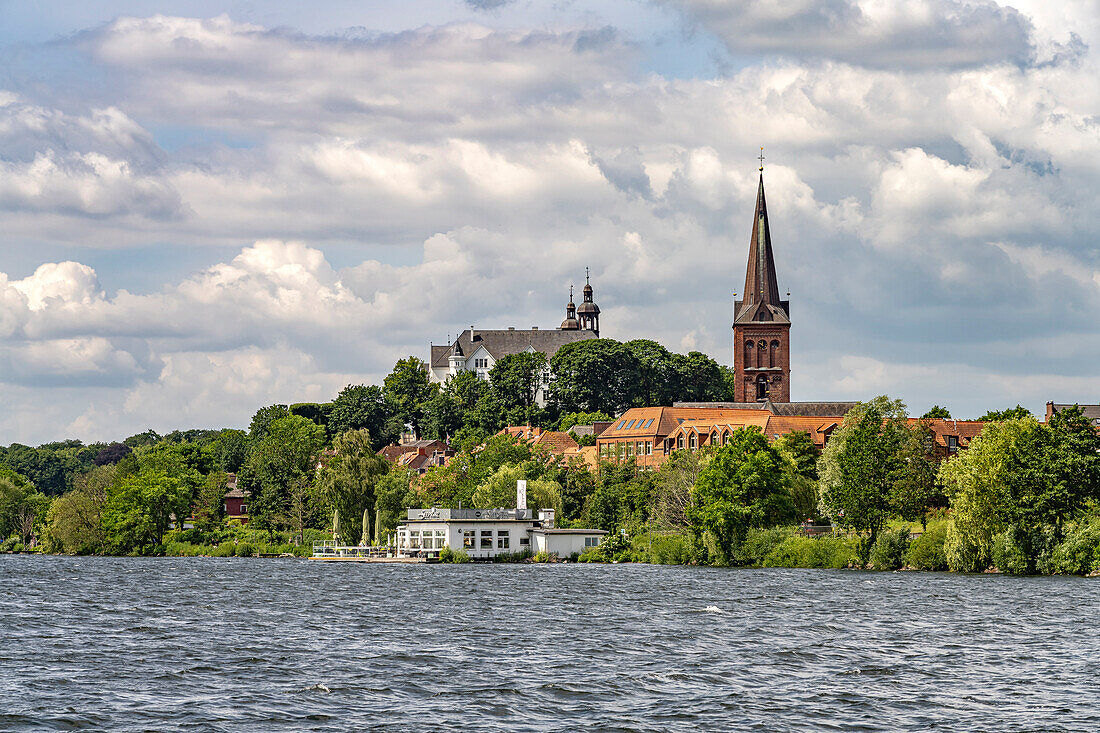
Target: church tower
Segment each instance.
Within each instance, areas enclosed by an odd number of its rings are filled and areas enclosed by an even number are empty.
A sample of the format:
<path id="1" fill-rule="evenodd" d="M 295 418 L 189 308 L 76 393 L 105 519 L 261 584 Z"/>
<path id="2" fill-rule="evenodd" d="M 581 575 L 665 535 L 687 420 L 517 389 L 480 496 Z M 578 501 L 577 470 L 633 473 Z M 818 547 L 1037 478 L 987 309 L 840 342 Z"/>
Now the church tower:
<path id="1" fill-rule="evenodd" d="M 766 207 L 761 163 L 758 194 L 749 250 L 745 286 L 741 300 L 734 301 L 733 346 L 735 381 L 734 400 L 738 402 L 761 402 L 767 399 L 774 403 L 790 402 L 789 332 L 790 328 L 789 301 L 780 299 Z"/>

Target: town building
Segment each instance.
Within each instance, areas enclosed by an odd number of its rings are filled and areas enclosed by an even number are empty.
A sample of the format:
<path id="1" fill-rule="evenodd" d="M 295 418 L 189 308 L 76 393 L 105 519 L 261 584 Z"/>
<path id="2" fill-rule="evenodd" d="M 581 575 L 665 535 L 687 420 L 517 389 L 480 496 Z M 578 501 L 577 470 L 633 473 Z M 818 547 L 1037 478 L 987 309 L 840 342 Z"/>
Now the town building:
<path id="1" fill-rule="evenodd" d="M 739 402 L 761 402 L 784 403 L 790 401 L 790 325 L 789 300 L 781 300 L 773 254 L 761 166 L 757 200 L 749 247 L 745 284 L 740 300 L 735 300 L 733 329 L 734 399 Z"/>
<path id="2" fill-rule="evenodd" d="M 241 524 L 247 524 L 249 520 L 248 507 L 249 496 L 243 489 L 238 486 L 237 475 L 233 473 L 227 473 L 227 492 L 223 499 L 223 509 L 227 518 Z"/>
<path id="3" fill-rule="evenodd" d="M 676 403 L 671 407 L 652 407 L 632 408 L 619 417 L 612 426 L 596 437 L 598 460 L 622 461 L 630 460 L 640 467 L 648 469 L 659 467 L 676 450 L 696 450 L 705 446 L 724 445 L 735 430 L 753 425 L 771 440 L 793 431 L 806 431 L 819 448 L 824 447 L 830 433 L 842 424 L 845 414 L 856 404 L 851 402 L 827 402 L 773 403 L 767 400 L 760 403 Z"/>
<path id="4" fill-rule="evenodd" d="M 593 300 L 593 290 L 586 271 L 586 284 L 583 290 L 583 301 L 578 308 L 573 301 L 572 287 L 566 310 L 566 318 L 557 329 L 541 329 L 535 326 L 528 330 L 518 330 L 513 327 L 505 329 L 477 329 L 472 326 L 459 334 L 449 345 L 430 345 L 429 374 L 431 381 L 441 383 L 463 371 L 472 371 L 481 379 L 488 381 L 490 371 L 497 361 L 509 355 L 523 353 L 543 353 L 549 361 L 563 345 L 600 337 L 600 310 Z M 551 375 L 547 368 L 536 393 L 535 402 L 545 407 Z"/>
<path id="5" fill-rule="evenodd" d="M 936 418 L 911 418 L 907 421 L 911 426 L 921 423 L 929 428 L 933 442 L 932 452 L 940 460 L 944 460 L 969 447 L 974 438 L 978 436 L 986 423 L 982 421 L 972 421 Z"/>
<path id="6" fill-rule="evenodd" d="M 1092 404 L 1068 404 L 1055 403 L 1050 401 L 1046 403 L 1045 421 L 1047 422 L 1058 412 L 1071 407 L 1078 407 L 1086 418 L 1100 431 L 1100 405 Z"/>
<path id="7" fill-rule="evenodd" d="M 445 466 L 455 452 L 446 442 L 439 440 L 431 440 L 423 439 L 400 444 L 392 444 L 379 449 L 378 454 L 390 462 L 420 474 L 425 473 L 428 468 L 434 466 Z"/>

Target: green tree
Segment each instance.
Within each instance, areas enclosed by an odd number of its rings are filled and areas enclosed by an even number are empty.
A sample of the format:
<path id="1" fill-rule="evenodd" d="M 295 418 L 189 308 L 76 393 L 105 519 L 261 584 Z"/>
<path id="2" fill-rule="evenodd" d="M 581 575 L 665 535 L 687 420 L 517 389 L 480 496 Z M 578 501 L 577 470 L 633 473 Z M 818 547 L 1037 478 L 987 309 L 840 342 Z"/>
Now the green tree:
<path id="1" fill-rule="evenodd" d="M 373 385 L 347 385 L 333 401 L 328 411 L 328 428 L 331 435 L 335 436 L 351 430 L 368 430 L 372 438 L 372 446 L 376 450 L 398 438 L 402 427 L 395 421 L 392 407 L 387 404 L 381 388 Z"/>
<path id="2" fill-rule="evenodd" d="M 677 389 L 674 401 L 699 402 L 717 401 L 722 399 L 726 391 L 723 376 L 717 363 L 710 357 L 700 352 L 693 351 L 684 356 L 676 355 L 674 361 L 677 374 Z"/>
<path id="3" fill-rule="evenodd" d="M 795 471 L 800 475 L 815 481 L 819 478 L 817 466 L 821 453 L 808 432 L 795 430 L 782 435 L 774 442 L 774 446 L 793 466 Z"/>
<path id="4" fill-rule="evenodd" d="M 635 355 L 625 345 L 610 339 L 590 339 L 567 344 L 560 348 L 550 360 L 554 379 L 551 389 L 552 401 L 560 412 L 602 412 L 617 415 L 635 403 L 638 396 L 641 367 Z"/>
<path id="5" fill-rule="evenodd" d="M 516 409 L 525 410 L 535 405 L 538 392 L 543 382 L 543 376 L 548 367 L 545 354 L 538 352 L 523 352 L 504 356 L 494 364 L 489 373 L 490 388 L 505 411 Z"/>
<path id="6" fill-rule="evenodd" d="M 287 405 L 276 404 L 261 408 L 254 414 L 250 423 L 249 432 L 249 437 L 254 441 L 258 441 L 265 438 L 272 423 L 290 415 L 289 409 Z"/>
<path id="7" fill-rule="evenodd" d="M 214 445 L 214 451 L 217 464 L 221 471 L 229 473 L 235 473 L 239 471 L 247 458 L 248 448 L 248 434 L 241 430 L 227 429 L 221 431 Z"/>
<path id="8" fill-rule="evenodd" d="M 682 376 L 674 354 L 657 342 L 645 339 L 636 339 L 623 344 L 638 363 L 638 381 L 633 403 L 638 406 L 669 406 L 680 397 Z"/>
<path id="9" fill-rule="evenodd" d="M 118 554 L 145 553 L 161 544 L 164 534 L 170 528 L 171 516 L 181 517 L 187 512 L 190 499 L 190 488 L 177 477 L 167 475 L 157 470 L 144 470 L 124 478 L 108 490 L 107 502 L 102 515 L 107 544 L 111 551 Z"/>
<path id="10" fill-rule="evenodd" d="M 748 529 L 766 527 L 792 520 L 794 511 L 790 496 L 784 484 L 783 459 L 757 428 L 741 428 L 733 432 L 729 443 L 716 450 L 712 459 L 701 471 L 692 494 L 693 500 L 686 513 L 694 534 L 706 544 L 719 564 L 729 564 Z"/>
<path id="11" fill-rule="evenodd" d="M 13 477 L 14 472 L 4 472 L 0 477 L 0 541 L 13 534 L 18 534 L 23 544 L 31 544 L 30 540 L 44 524 L 45 515 L 49 505 L 49 498 L 37 491 L 31 483 Z"/>
<path id="12" fill-rule="evenodd" d="M 866 563 L 880 531 L 885 525 L 892 511 L 890 502 L 895 485 L 904 469 L 903 449 L 909 437 L 905 407 L 901 401 L 881 396 L 865 403 L 858 403 L 846 416 L 843 425 L 833 433 L 823 452 L 819 466 L 821 503 L 827 514 L 841 526 L 847 527 L 862 535 L 859 552 L 861 562 Z"/>
<path id="13" fill-rule="evenodd" d="M 383 384 L 383 394 L 386 401 L 393 406 L 394 413 L 403 424 L 411 426 L 414 432 L 419 435 L 421 431 L 422 417 L 422 405 L 432 397 L 438 388 L 437 384 L 430 383 L 427 365 L 414 355 L 398 361 L 389 375 L 385 377 Z"/>
<path id="14" fill-rule="evenodd" d="M 927 512 L 936 498 L 942 496 L 942 488 L 938 480 L 939 461 L 935 451 L 935 435 L 927 418 L 923 418 L 910 427 L 909 433 L 901 450 L 903 465 L 891 492 L 890 504 L 896 514 L 907 521 L 920 521 L 923 529 L 927 531 Z"/>
<path id="15" fill-rule="evenodd" d="M 515 508 L 517 499 L 517 482 L 528 478 L 523 466 L 513 465 L 504 465 L 499 468 L 480 485 L 476 489 L 472 498 L 474 506 L 481 508 Z M 556 482 L 546 478 L 528 480 L 526 497 L 528 508 L 535 510 L 542 509 L 554 509 L 557 516 L 563 516 L 562 488 Z"/>
<path id="16" fill-rule="evenodd" d="M 260 529 L 273 529 L 287 524 L 290 514 L 290 489 L 301 479 L 309 480 L 312 476 L 318 455 L 324 443 L 325 433 L 322 427 L 303 417 L 290 415 L 271 421 L 264 437 L 253 448 L 238 481 L 251 495 L 249 510 L 254 525 Z"/>
<path id="17" fill-rule="evenodd" d="M 688 510 L 692 503 L 692 493 L 700 473 L 709 462 L 713 454 L 710 448 L 696 451 L 688 451 L 682 450 L 673 452 L 658 471 L 654 491 L 654 504 L 652 514 L 663 528 L 683 530 L 691 529 L 691 522 L 688 517 Z"/>
<path id="18" fill-rule="evenodd" d="M 1010 408 L 1003 410 L 997 410 L 989 411 L 982 416 L 978 418 L 979 421 L 988 422 L 1000 421 L 1033 417 L 1029 410 L 1018 404 L 1014 408 Z"/>
<path id="19" fill-rule="evenodd" d="M 213 471 L 203 478 L 194 501 L 192 513 L 195 525 L 199 530 L 210 531 L 222 525 L 225 519 L 224 504 L 224 499 L 227 492 L 227 474 L 222 471 Z"/>
<path id="20" fill-rule="evenodd" d="M 412 474 L 406 469 L 395 465 L 379 482 L 376 488 L 376 515 L 378 519 L 375 529 L 376 539 L 380 542 L 385 541 L 385 535 L 394 531 L 397 526 L 405 521 L 407 509 L 418 505 L 417 495 L 411 488 Z"/>
<path id="21" fill-rule="evenodd" d="M 368 523 L 375 513 L 376 489 L 379 482 L 389 471 L 389 464 L 374 452 L 368 430 L 354 430 L 340 434 L 334 442 L 335 453 L 320 472 L 319 483 L 326 506 L 339 512 L 347 543 L 353 544 L 361 540 L 370 541 L 370 531 L 363 538 L 355 535 L 357 525 L 364 516 Z"/>
<path id="22" fill-rule="evenodd" d="M 945 541 L 945 552 L 949 568 L 954 571 L 980 572 L 992 564 L 993 538 L 1005 529 L 1003 516 L 1007 513 L 1000 507 L 1005 495 L 1003 488 L 1008 478 L 1008 461 L 1012 447 L 1023 434 L 1039 429 L 1034 418 L 1016 418 L 988 423 L 966 449 L 941 465 L 938 477 L 951 504 L 953 521 Z"/>
<path id="23" fill-rule="evenodd" d="M 946 408 L 938 405 L 935 405 L 927 411 L 922 417 L 922 419 L 951 419 L 950 411 Z"/>

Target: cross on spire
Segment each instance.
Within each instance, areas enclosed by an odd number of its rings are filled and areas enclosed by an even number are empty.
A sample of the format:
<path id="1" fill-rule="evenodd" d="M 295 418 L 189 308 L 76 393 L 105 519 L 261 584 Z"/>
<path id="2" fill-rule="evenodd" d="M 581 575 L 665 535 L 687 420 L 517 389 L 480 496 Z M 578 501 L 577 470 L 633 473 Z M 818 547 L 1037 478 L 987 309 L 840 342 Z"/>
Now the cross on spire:
<path id="1" fill-rule="evenodd" d="M 759 171 L 763 172 L 763 165 L 765 158 L 763 154 L 763 146 L 761 146 L 760 151 L 759 160 L 760 162 Z"/>
<path id="2" fill-rule="evenodd" d="M 589 284 L 589 267 L 586 266 L 586 284 Z"/>

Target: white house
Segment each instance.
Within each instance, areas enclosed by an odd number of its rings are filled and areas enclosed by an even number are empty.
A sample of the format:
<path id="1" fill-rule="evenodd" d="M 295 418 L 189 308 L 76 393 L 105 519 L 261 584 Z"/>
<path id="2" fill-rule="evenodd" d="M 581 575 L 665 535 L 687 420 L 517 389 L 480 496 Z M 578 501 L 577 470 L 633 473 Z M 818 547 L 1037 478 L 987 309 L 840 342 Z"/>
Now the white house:
<path id="1" fill-rule="evenodd" d="M 526 508 L 526 481 L 519 481 L 517 487 L 517 508 L 469 509 L 432 508 L 407 510 L 407 521 L 396 529 L 396 554 L 400 557 L 437 557 L 444 547 L 463 551 L 472 559 L 491 559 L 498 555 L 529 551 L 533 554 L 543 552 L 563 558 L 598 545 L 607 532 L 599 529 L 556 529 L 553 509 L 539 510 L 536 519 L 534 511 Z"/>

